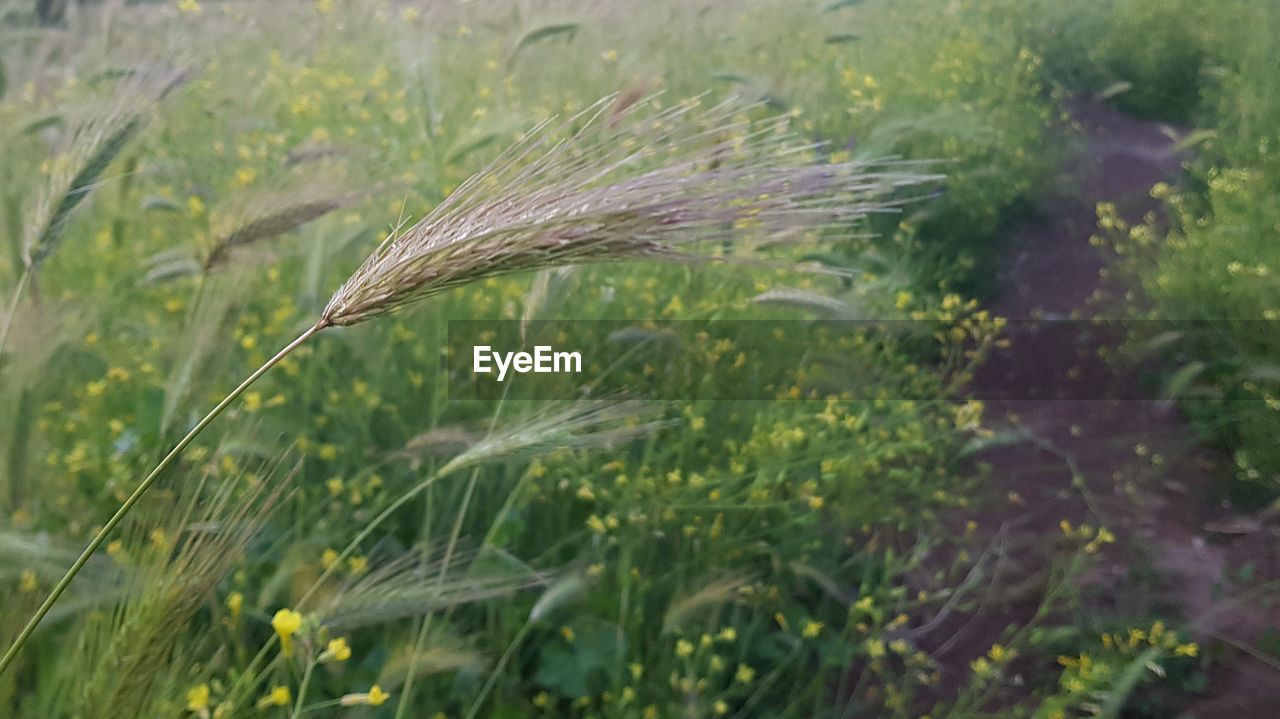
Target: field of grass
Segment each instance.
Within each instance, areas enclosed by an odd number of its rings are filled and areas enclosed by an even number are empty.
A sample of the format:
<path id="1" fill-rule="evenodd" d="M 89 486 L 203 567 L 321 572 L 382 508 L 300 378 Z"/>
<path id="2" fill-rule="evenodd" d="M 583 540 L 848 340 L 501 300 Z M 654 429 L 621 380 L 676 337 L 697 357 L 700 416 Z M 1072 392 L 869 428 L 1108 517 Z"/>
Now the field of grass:
<path id="1" fill-rule="evenodd" d="M 1057 193 L 1073 135 L 1067 95 L 1103 95 L 1119 110 L 1185 127 L 1186 174 L 1150 190 L 1169 210 L 1133 227 L 1103 211 L 1096 241 L 1114 255 L 1106 275 L 1129 291 L 1122 315 L 1214 322 L 1214 335 L 1134 336 L 1163 355 L 1166 384 L 1209 445 L 1235 462 L 1224 492 L 1256 507 L 1280 495 L 1280 204 L 1280 14 L 1265 1 L 1052 3 L 1047 0 L 526 2 L 197 1 L 72 3 L 54 23 L 40 23 L 29 1 L 0 0 L 0 404 L 0 645 L 22 644 L 0 675 L 0 717 L 787 717 L 1168 716 L 1209 682 L 1213 662 L 1183 615 L 1094 607 L 1080 583 L 1117 537 L 1095 520 L 1042 537 L 1055 559 L 1018 588 L 1000 587 L 1001 533 L 990 527 L 982 448 L 1007 441 L 963 387 L 1004 326 L 986 311 L 1006 229 Z M 592 357 L 608 354 L 617 326 L 648 339 L 677 333 L 691 371 L 675 372 L 656 355 L 597 395 L 571 388 L 559 399 L 465 396 L 448 325 L 459 320 L 572 320 L 558 339 Z M 1034 599 L 1033 616 L 997 627 L 958 661 L 935 630 L 1015 589 Z M 917 336 L 888 336 L 869 326 L 807 336 L 803 351 L 767 351 L 831 316 L 913 323 Z M 29 638 L 23 628 L 95 536 L 102 542 Z M 258 367 L 269 367 L 187 445 L 184 436 Z M 765 348 L 736 333 L 748 318 L 777 325 Z M 841 360 L 818 379 L 804 361 L 816 354 Z"/>

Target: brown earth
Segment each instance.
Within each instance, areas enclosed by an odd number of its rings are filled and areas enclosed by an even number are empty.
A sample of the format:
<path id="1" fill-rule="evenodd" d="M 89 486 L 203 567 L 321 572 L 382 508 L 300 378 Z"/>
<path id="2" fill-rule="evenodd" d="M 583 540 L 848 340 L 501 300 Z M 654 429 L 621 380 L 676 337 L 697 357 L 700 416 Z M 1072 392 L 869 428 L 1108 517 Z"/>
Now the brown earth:
<path id="1" fill-rule="evenodd" d="M 962 684 L 969 663 L 1011 628 L 1029 622 L 1040 604 L 1051 561 L 1065 551 L 1060 521 L 1108 527 L 1117 537 L 1077 587 L 1095 617 L 1122 620 L 1160 616 L 1183 621 L 1201 645 L 1209 681 L 1206 691 L 1182 695 L 1179 716 L 1201 719 L 1280 718 L 1280 634 L 1280 529 L 1261 518 L 1237 512 L 1217 497 L 1230 458 L 1198 445 L 1186 420 L 1170 404 L 1151 399 L 1135 377 L 1118 377 L 1097 351 L 1116 339 L 1062 319 L 1101 316 L 1120 294 L 1105 287 L 1098 276 L 1107 258 L 1088 242 L 1096 227 L 1095 204 L 1111 201 L 1130 222 L 1159 209 L 1148 193 L 1155 181 L 1176 179 L 1182 165 L 1174 147 L 1179 130 L 1130 118 L 1094 101 L 1076 100 L 1069 107 L 1078 140 L 1050 198 L 1030 221 L 1015 229 L 1007 243 L 992 312 L 1015 321 L 1012 346 L 997 352 L 975 378 L 972 394 L 986 400 L 987 416 L 997 430 L 1021 438 L 983 451 L 978 458 L 986 473 L 985 489 L 996 508 L 982 515 L 977 536 L 995 557 L 987 576 L 995 588 L 973 609 L 940 618 L 919 640 L 943 666 L 944 689 Z"/>

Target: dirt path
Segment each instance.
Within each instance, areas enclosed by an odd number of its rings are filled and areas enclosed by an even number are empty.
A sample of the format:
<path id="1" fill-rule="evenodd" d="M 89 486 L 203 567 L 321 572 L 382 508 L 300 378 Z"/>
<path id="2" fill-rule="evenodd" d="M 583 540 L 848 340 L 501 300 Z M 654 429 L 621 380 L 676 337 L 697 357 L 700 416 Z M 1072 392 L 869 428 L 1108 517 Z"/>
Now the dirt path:
<path id="1" fill-rule="evenodd" d="M 1003 509 L 986 519 L 988 537 L 997 526 L 1008 534 L 1008 574 L 1028 577 L 1048 564 L 1062 520 L 1108 526 L 1119 538 L 1080 589 L 1099 612 L 1114 610 L 1118 617 L 1166 616 L 1188 620 L 1213 660 L 1208 691 L 1183 709 L 1186 717 L 1243 719 L 1280 717 L 1280 665 L 1255 648 L 1263 641 L 1280 644 L 1274 634 L 1280 614 L 1268 601 L 1280 596 L 1266 581 L 1280 577 L 1280 546 L 1275 529 L 1225 508 L 1215 491 L 1226 458 L 1198 447 L 1184 418 L 1165 404 L 1148 400 L 1103 398 L 1116 391 L 1114 376 L 1097 354 L 1109 341 L 1082 329 L 1085 324 L 1053 320 L 1096 315 L 1091 298 L 1105 295 L 1098 276 L 1105 257 L 1088 242 L 1096 227 L 1095 203 L 1112 201 L 1130 222 L 1158 208 L 1147 192 L 1157 180 L 1175 178 L 1180 170 L 1172 129 L 1130 118 L 1097 103 L 1077 100 L 1069 108 L 1084 141 L 1062 173 L 1056 198 L 1011 236 L 991 312 L 1013 320 L 1048 319 L 1048 324 L 1018 323 L 1012 347 L 996 355 L 975 381 L 975 394 L 987 398 L 988 417 L 1030 440 L 988 450 L 980 458 L 990 467 L 989 485 Z M 1010 593 L 1000 604 L 952 625 L 963 637 L 940 648 L 957 654 L 980 653 L 1008 622 L 1030 615 L 1038 599 Z M 1121 397 L 1142 396 L 1140 387 L 1120 387 Z"/>

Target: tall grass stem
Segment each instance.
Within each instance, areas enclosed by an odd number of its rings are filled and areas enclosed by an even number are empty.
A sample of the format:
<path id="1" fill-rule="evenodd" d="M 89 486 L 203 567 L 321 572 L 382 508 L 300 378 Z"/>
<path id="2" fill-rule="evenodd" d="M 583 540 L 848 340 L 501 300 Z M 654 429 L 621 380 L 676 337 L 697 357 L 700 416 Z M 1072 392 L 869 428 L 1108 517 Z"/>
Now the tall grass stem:
<path id="1" fill-rule="evenodd" d="M 0 660 L 0 676 L 4 673 L 19 653 L 33 632 L 89 560 L 96 552 L 115 528 L 156 481 L 164 470 L 179 456 L 186 447 L 234 401 L 263 375 L 311 337 L 324 328 L 324 324 L 316 324 L 306 330 L 258 368 L 220 402 L 177 443 L 174 447 L 142 481 L 93 538 L 68 571 L 64 574 Z"/>

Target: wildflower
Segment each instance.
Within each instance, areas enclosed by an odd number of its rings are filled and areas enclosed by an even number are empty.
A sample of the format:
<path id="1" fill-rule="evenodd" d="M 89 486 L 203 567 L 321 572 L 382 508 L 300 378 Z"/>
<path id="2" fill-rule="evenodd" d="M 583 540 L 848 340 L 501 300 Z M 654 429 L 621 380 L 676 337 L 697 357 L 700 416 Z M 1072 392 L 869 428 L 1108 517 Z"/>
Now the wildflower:
<path id="1" fill-rule="evenodd" d="M 349 571 L 353 574 L 361 574 L 367 569 L 368 563 L 367 557 L 361 556 L 355 556 L 348 559 L 348 565 Z"/>
<path id="2" fill-rule="evenodd" d="M 713 706 L 713 710 L 716 715 L 723 715 L 728 713 L 729 709 L 729 705 L 723 700 L 716 700 Z"/>
<path id="3" fill-rule="evenodd" d="M 638 680 L 642 678 L 644 671 L 643 665 L 638 663 L 631 663 L 628 667 L 630 673 L 634 680 Z"/>
<path id="4" fill-rule="evenodd" d="M 232 183 L 233 187 L 243 188 L 253 183 L 257 176 L 256 171 L 251 168 L 243 167 L 237 170 Z"/>
<path id="5" fill-rule="evenodd" d="M 752 667 L 746 664 L 739 664 L 739 665 L 735 674 L 735 681 L 744 684 L 749 684 L 755 679 L 756 672 Z"/>
<path id="6" fill-rule="evenodd" d="M 610 49 L 600 54 L 604 62 L 610 64 L 616 62 L 618 58 L 618 51 L 615 49 Z"/>
<path id="7" fill-rule="evenodd" d="M 273 706 L 286 706 L 290 703 L 292 696 L 289 687 L 281 685 L 277 685 L 272 688 L 269 693 L 260 698 L 257 704 L 258 708 L 262 709 Z"/>
<path id="8" fill-rule="evenodd" d="M 573 629 L 568 626 L 561 626 L 560 632 L 563 638 L 568 642 L 573 642 L 575 638 L 575 634 Z"/>
<path id="9" fill-rule="evenodd" d="M 686 658 L 693 654 L 694 650 L 694 645 L 686 640 L 682 639 L 677 642 L 676 649 L 676 653 L 678 657 Z"/>
<path id="10" fill-rule="evenodd" d="M 19 592 L 29 593 L 35 591 L 38 587 L 38 583 L 36 574 L 33 570 L 27 569 L 22 572 L 19 584 Z"/>
<path id="11" fill-rule="evenodd" d="M 177 3 L 177 7 L 181 12 L 189 14 L 198 14 L 202 12 L 202 8 L 197 0 L 179 0 Z"/>
<path id="12" fill-rule="evenodd" d="M 327 661 L 342 662 L 347 660 L 351 657 L 352 651 L 345 639 L 340 637 L 329 641 L 324 652 L 320 656 L 318 660 L 322 662 Z"/>
<path id="13" fill-rule="evenodd" d="M 337 562 L 340 555 L 338 551 L 332 548 L 326 548 L 322 553 L 321 561 L 324 569 L 328 570 Z"/>
<path id="14" fill-rule="evenodd" d="M 292 642 L 293 635 L 297 633 L 301 627 L 303 618 L 300 613 L 290 609 L 280 609 L 274 616 L 271 623 L 272 627 L 280 638 L 283 652 L 286 657 L 291 656 L 293 647 Z"/>
<path id="15" fill-rule="evenodd" d="M 1198 645 L 1194 643 L 1185 643 L 1177 646 L 1174 651 L 1175 656 L 1194 657 L 1198 655 Z"/>
<path id="16" fill-rule="evenodd" d="M 726 627 L 718 634 L 718 638 L 722 641 L 729 642 L 735 641 L 737 637 L 736 630 L 732 627 Z"/>
<path id="17" fill-rule="evenodd" d="M 228 596 L 225 603 L 227 609 L 231 616 L 233 621 L 239 617 L 242 611 L 243 605 L 243 595 L 237 591 L 233 591 Z"/>
<path id="18" fill-rule="evenodd" d="M 801 632 L 804 638 L 816 638 L 820 633 L 824 626 L 823 622 L 807 620 Z"/>
<path id="19" fill-rule="evenodd" d="M 876 659 L 884 657 L 886 653 L 886 648 L 884 642 L 879 639 L 872 639 L 867 641 L 866 645 L 868 654 L 872 659 Z"/>
<path id="20" fill-rule="evenodd" d="M 365 693 L 354 693 L 345 695 L 339 699 L 339 704 L 345 707 L 366 705 L 375 707 L 383 704 L 390 698 L 390 694 L 383 691 L 379 685 L 375 684 Z"/>
<path id="21" fill-rule="evenodd" d="M 206 683 L 202 683 L 188 690 L 186 697 L 187 702 L 186 707 L 187 711 L 199 713 L 203 713 L 207 711 L 211 696 L 210 686 Z"/>

